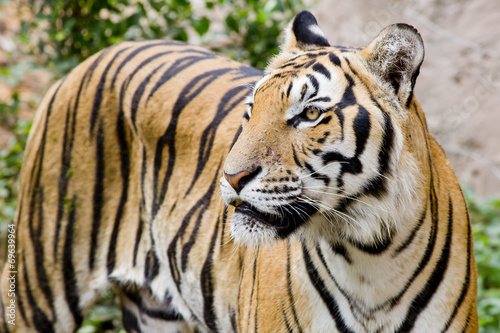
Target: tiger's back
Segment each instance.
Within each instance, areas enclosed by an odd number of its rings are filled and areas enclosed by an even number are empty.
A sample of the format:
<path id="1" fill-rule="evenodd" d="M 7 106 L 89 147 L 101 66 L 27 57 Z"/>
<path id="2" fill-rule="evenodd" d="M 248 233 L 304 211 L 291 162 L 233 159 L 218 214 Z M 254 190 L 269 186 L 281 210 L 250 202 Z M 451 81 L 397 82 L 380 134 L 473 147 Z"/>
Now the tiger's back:
<path id="1" fill-rule="evenodd" d="M 156 294 L 168 295 L 162 276 L 158 279 L 158 260 L 153 250 L 153 232 L 171 239 L 175 236 L 182 221 L 200 211 L 190 212 L 199 203 L 211 211 L 200 222 L 213 226 L 224 205 L 217 197 L 217 186 L 220 175 L 220 166 L 241 127 L 242 101 L 248 93 L 247 84 L 255 81 L 260 72 L 218 56 L 201 48 L 174 42 L 153 41 L 122 43 L 93 56 L 52 87 L 45 96 L 36 115 L 26 150 L 21 177 L 19 206 L 17 216 L 17 288 L 16 292 L 17 308 L 16 329 L 22 331 L 25 324 L 40 331 L 70 331 L 81 323 L 84 309 L 112 282 L 131 284 L 157 289 Z M 210 244 L 192 244 L 192 248 L 183 247 L 186 261 L 193 252 L 200 257 Z M 158 216 L 168 222 L 152 231 L 149 223 Z M 195 230 L 190 226 L 181 235 L 186 237 Z M 10 300 L 2 292 L 4 307 Z"/>

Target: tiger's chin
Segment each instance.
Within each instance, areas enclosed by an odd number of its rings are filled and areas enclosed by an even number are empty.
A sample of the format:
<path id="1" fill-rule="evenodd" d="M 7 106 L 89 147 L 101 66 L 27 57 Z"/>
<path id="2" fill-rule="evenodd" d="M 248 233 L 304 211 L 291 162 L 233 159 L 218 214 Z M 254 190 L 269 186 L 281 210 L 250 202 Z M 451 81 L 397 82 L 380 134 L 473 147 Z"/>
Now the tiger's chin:
<path id="1" fill-rule="evenodd" d="M 235 241 L 248 247 L 263 245 L 269 245 L 275 242 L 279 238 L 276 228 L 260 221 L 251 216 L 243 213 L 235 212 L 232 216 L 230 230 Z"/>

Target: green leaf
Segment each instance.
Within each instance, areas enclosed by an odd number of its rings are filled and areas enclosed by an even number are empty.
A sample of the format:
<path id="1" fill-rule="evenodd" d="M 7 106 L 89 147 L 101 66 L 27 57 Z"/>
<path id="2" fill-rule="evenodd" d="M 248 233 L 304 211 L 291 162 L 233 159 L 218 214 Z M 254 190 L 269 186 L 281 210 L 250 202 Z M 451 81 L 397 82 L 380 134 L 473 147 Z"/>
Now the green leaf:
<path id="1" fill-rule="evenodd" d="M 233 31 L 238 32 L 239 32 L 239 28 L 237 20 L 231 15 L 228 15 L 225 21 L 228 28 Z"/>
<path id="2" fill-rule="evenodd" d="M 200 20 L 196 21 L 193 21 L 194 28 L 200 36 L 202 36 L 208 31 L 210 26 L 210 22 L 208 18 L 204 16 Z"/>

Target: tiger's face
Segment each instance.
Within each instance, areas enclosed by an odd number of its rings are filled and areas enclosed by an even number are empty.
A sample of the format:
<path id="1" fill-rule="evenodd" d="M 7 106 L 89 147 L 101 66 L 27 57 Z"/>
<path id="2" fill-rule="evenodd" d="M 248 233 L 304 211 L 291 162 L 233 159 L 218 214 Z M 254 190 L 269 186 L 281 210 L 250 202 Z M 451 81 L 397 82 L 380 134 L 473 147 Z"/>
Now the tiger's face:
<path id="1" fill-rule="evenodd" d="M 419 180 L 412 155 L 403 149 L 404 107 L 412 97 L 411 91 L 404 91 L 408 85 L 402 77 L 396 82 L 384 82 L 365 59 L 372 54 L 367 51 L 329 47 L 312 17 L 312 21 L 305 20 L 302 27 L 292 22 L 289 28 L 288 47 L 294 50 L 275 59 L 264 77 L 256 83 L 252 94 L 247 101 L 248 108 L 244 116 L 242 132 L 226 159 L 221 185 L 222 196 L 226 204 L 236 206 L 231 222 L 231 231 L 236 240 L 249 245 L 270 243 L 277 239 L 286 237 L 298 230 L 312 237 L 347 237 L 357 242 L 372 244 L 398 226 L 394 220 L 410 212 L 392 213 L 406 200 L 410 200 Z M 316 41 L 315 46 L 304 49 L 305 43 L 296 37 L 305 38 L 300 29 L 313 35 L 305 39 Z M 413 90 L 414 78 L 410 85 Z"/>

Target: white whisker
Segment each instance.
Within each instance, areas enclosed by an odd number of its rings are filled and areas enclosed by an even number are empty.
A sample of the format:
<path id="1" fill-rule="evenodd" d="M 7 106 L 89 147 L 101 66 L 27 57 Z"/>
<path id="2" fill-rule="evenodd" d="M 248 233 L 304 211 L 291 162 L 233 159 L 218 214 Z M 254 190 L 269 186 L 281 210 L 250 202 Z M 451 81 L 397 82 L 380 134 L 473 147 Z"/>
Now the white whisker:
<path id="1" fill-rule="evenodd" d="M 350 196 L 334 193 L 326 192 L 315 190 L 313 190 L 309 188 L 307 188 L 309 192 L 314 192 L 327 195 L 330 195 L 342 198 L 348 198 L 355 201 L 366 205 L 371 208 L 372 208 L 388 213 L 388 211 L 382 208 L 368 203 L 360 199 L 354 198 Z"/>
<path id="2" fill-rule="evenodd" d="M 300 177 L 299 175 L 299 178 L 300 180 L 308 178 L 317 173 L 321 171 L 330 166 L 334 166 L 338 164 L 332 163 L 325 165 L 317 170 L 307 175 Z M 344 163 L 348 163 L 346 162 L 335 162 L 340 164 Z"/>

